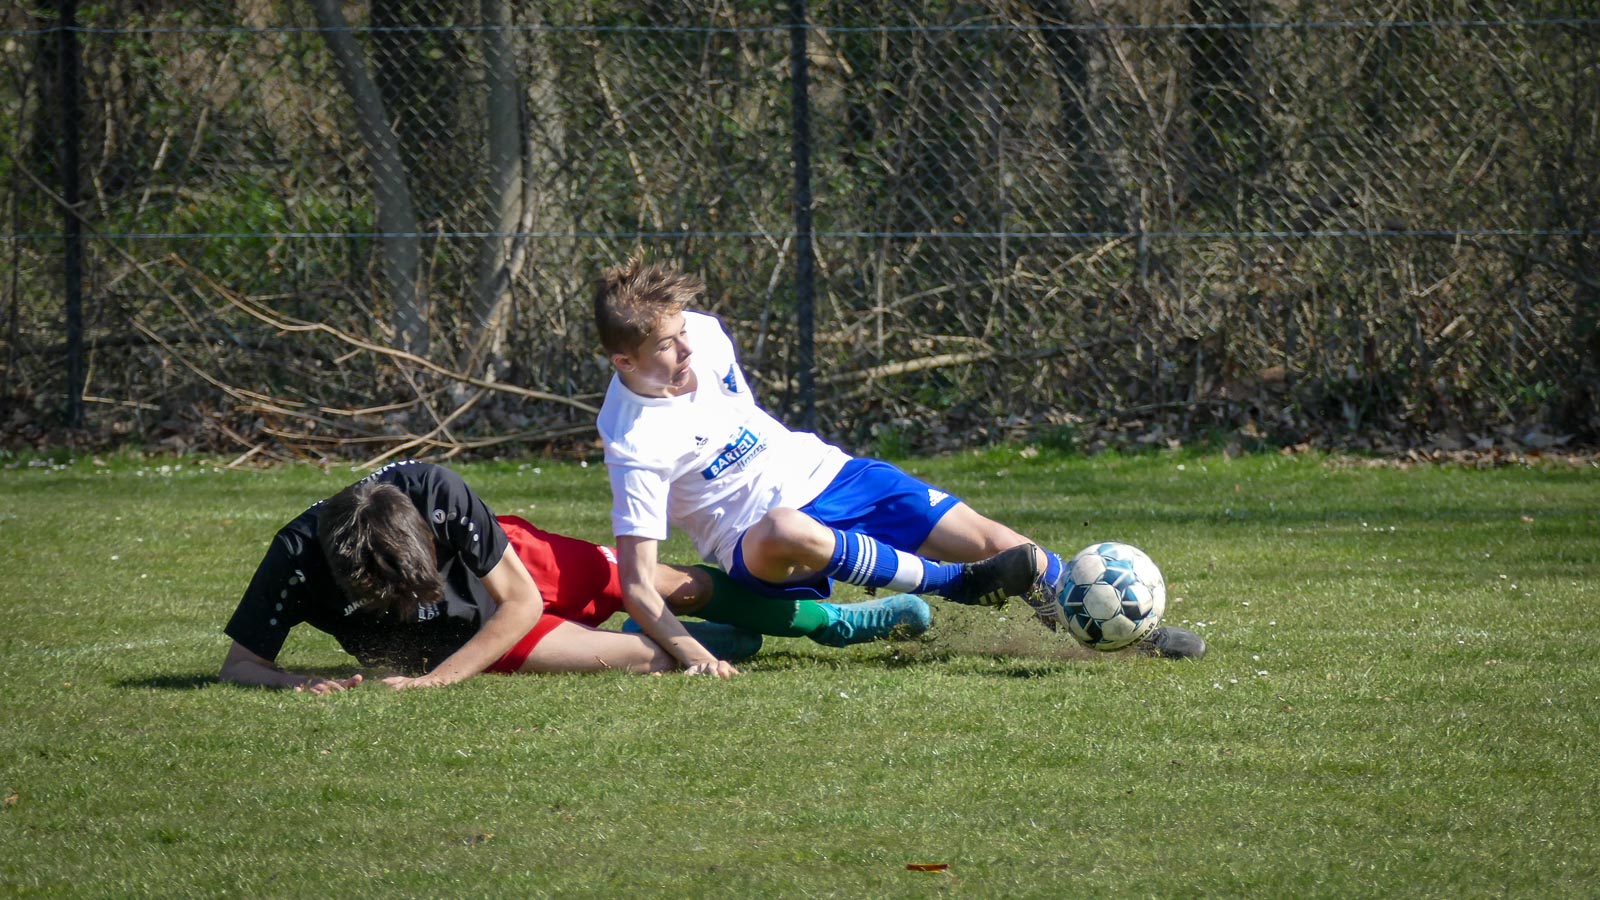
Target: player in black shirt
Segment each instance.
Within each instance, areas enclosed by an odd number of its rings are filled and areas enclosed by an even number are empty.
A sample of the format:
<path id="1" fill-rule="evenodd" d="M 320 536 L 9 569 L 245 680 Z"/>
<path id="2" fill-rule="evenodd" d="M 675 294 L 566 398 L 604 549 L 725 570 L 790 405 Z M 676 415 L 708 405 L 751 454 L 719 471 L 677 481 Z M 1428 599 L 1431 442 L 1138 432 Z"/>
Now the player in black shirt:
<path id="1" fill-rule="evenodd" d="M 356 686 L 363 676 L 329 679 L 283 671 L 274 662 L 291 628 L 303 622 L 330 634 L 364 665 L 421 674 L 387 676 L 383 682 L 396 688 L 450 684 L 482 671 L 586 671 L 612 669 L 655 673 L 676 667 L 676 659 L 648 637 L 595 629 L 622 606 L 613 553 L 606 548 L 542 531 L 515 517 L 496 517 L 455 472 L 441 466 L 408 461 L 391 464 L 305 512 L 279 530 L 224 632 L 234 640 L 220 671 L 221 680 L 326 693 Z M 712 576 L 701 568 L 670 567 L 663 573 L 663 594 L 686 612 L 703 603 L 712 591 Z M 700 622 L 701 634 L 743 645 L 740 656 L 759 648 L 759 634 Z M 688 667 L 687 674 L 730 675 L 737 671 L 686 635 L 704 662 Z"/>

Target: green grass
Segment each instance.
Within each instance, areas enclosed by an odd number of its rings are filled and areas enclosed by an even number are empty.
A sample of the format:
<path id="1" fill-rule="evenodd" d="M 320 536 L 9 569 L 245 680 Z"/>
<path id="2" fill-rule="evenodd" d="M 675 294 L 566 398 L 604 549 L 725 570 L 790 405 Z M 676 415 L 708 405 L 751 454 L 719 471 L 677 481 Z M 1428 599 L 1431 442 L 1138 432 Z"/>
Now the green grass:
<path id="1" fill-rule="evenodd" d="M 1169 622 L 1188 623 L 1213 643 L 1209 658 L 1190 665 L 1089 654 L 1031 625 L 1015 606 L 1000 614 L 939 604 L 929 640 L 838 650 L 777 638 L 734 681 L 616 676 L 482 677 L 446 690 L 394 693 L 373 686 L 323 699 L 215 684 L 224 623 L 274 529 L 355 476 L 348 469 L 221 473 L 198 461 L 117 460 L 0 470 L 0 797 L 0 894 L 307 896 L 1086 896 L 1593 896 L 1600 891 L 1600 776 L 1600 472 L 1591 467 L 1393 469 L 1314 457 L 1157 455 L 1087 459 L 993 451 L 905 465 L 1064 552 L 1106 538 L 1142 545 L 1162 564 L 1170 585 Z M 601 468 L 535 461 L 459 467 L 494 507 L 582 537 L 607 539 L 607 490 Z M 283 663 L 343 672 L 352 665 L 326 637 L 296 632 Z M 949 863 L 947 873 L 907 872 L 906 863 Z M 666 558 L 689 560 L 687 544 L 672 542 Z"/>

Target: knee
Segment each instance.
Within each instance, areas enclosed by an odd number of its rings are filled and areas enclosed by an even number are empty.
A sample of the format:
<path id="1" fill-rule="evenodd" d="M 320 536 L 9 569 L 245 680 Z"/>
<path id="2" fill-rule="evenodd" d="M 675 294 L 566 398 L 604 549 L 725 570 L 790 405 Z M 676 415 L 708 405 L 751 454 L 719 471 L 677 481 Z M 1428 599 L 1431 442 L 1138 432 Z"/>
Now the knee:
<path id="1" fill-rule="evenodd" d="M 714 587 L 711 573 L 698 566 L 681 567 L 673 566 L 660 566 L 658 570 L 657 589 L 673 613 L 679 615 L 695 613 L 706 605 L 713 597 Z"/>
<path id="2" fill-rule="evenodd" d="M 820 523 L 798 510 L 787 508 L 778 508 L 769 511 L 750 531 L 749 535 L 762 544 L 773 548 L 786 549 L 808 546 L 817 542 L 818 533 L 827 531 Z"/>
<path id="3" fill-rule="evenodd" d="M 825 565 L 833 551 L 834 540 L 831 530 L 805 514 L 793 509 L 774 509 L 744 533 L 742 541 L 742 553 L 748 572 L 762 580 L 780 582 L 788 580 L 800 570 L 811 572 Z"/>

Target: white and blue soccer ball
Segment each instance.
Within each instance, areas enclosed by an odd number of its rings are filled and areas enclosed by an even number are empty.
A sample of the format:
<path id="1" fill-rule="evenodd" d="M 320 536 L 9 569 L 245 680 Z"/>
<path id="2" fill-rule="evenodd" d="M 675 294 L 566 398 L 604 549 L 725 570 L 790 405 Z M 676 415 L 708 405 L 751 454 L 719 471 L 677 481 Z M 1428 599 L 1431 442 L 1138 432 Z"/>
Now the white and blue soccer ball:
<path id="1" fill-rule="evenodd" d="M 1127 647 L 1150 636 L 1158 626 L 1166 606 L 1166 592 L 1162 573 L 1148 555 L 1134 546 L 1117 542 L 1103 542 L 1086 548 L 1075 555 L 1068 563 L 1058 597 L 1060 610 L 1058 622 L 1078 641 L 1094 650 L 1111 651 Z"/>

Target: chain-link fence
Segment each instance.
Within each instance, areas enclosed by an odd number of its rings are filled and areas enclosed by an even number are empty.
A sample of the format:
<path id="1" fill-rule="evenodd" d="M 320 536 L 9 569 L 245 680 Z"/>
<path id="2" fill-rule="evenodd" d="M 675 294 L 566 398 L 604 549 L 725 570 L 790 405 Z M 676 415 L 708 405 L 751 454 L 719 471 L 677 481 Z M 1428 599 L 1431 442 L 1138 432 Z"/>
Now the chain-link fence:
<path id="1" fill-rule="evenodd" d="M 1475 443 L 1509 436 L 1535 445 L 1600 436 L 1600 12 L 1594 3 L 1399 2 L 1375 6 L 1238 0 L 1138 3 L 1062 0 L 968 3 L 619 4 L 436 0 L 98 4 L 91 12 L 57 8 L 4 13 L 0 248 L 8 258 L 0 326 L 7 433 L 37 435 L 60 415 L 81 416 L 90 433 L 281 454 L 447 453 L 586 436 L 609 370 L 594 346 L 587 283 L 638 249 L 704 276 L 766 403 L 856 448 L 926 448 L 1005 438 L 1158 443 L 1221 432 L 1281 441 Z"/>

